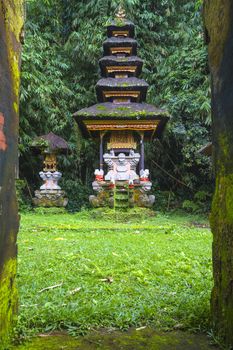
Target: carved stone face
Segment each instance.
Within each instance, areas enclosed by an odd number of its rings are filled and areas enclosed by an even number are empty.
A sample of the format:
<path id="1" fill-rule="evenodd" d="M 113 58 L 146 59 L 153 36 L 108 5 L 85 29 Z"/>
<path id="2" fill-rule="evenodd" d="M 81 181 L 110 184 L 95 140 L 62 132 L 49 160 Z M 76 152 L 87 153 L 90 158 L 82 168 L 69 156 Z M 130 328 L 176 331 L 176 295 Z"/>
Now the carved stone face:
<path id="1" fill-rule="evenodd" d="M 124 164 L 125 163 L 125 159 L 126 157 L 124 153 L 120 153 L 118 157 L 118 160 L 120 164 Z"/>

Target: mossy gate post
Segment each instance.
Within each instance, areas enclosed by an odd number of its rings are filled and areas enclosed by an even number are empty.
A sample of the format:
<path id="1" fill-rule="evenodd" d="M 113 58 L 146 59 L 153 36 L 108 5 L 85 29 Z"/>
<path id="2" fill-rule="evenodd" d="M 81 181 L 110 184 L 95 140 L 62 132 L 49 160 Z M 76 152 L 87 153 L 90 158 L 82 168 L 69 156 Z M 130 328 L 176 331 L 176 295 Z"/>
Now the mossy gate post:
<path id="1" fill-rule="evenodd" d="M 212 110 L 213 132 L 214 163 L 216 180 L 216 188 L 212 206 L 211 222 L 211 226 L 213 234 L 213 257 L 214 285 L 211 304 L 214 327 L 220 336 L 222 336 L 227 344 L 233 346 L 233 0 L 204 0 L 204 21 L 206 33 L 206 39 L 208 46 L 209 60 L 212 82 Z"/>
<path id="2" fill-rule="evenodd" d="M 18 130 L 19 100 L 20 68 L 21 43 L 23 31 L 23 0 L 1 0 L 0 3 L 0 349 L 4 348 L 8 340 L 13 319 L 17 309 L 17 292 L 15 283 L 16 269 L 16 253 L 17 255 L 16 241 L 18 230 L 18 222 L 17 203 L 15 191 L 15 172 L 17 156 Z"/>

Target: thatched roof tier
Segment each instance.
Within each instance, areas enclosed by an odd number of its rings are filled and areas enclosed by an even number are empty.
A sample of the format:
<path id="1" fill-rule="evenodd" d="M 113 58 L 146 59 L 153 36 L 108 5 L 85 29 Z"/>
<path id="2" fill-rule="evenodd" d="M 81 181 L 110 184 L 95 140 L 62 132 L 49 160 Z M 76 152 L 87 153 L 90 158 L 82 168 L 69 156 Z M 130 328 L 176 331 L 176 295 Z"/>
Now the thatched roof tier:
<path id="1" fill-rule="evenodd" d="M 132 130 L 139 130 L 144 124 L 147 136 L 152 135 L 159 136 L 162 132 L 166 124 L 170 117 L 168 112 L 163 109 L 159 109 L 152 105 L 144 103 L 132 103 L 124 104 L 104 103 L 100 103 L 88 108 L 85 108 L 75 113 L 74 116 L 81 130 L 85 136 L 91 135 L 89 125 L 91 123 L 98 123 L 100 131 L 102 128 L 107 130 L 116 129 L 117 125 L 119 125 L 119 130 L 125 127 L 129 128 L 128 123 L 132 126 Z M 93 131 L 92 135 L 97 136 L 98 126 L 97 129 Z"/>
<path id="2" fill-rule="evenodd" d="M 102 58 L 101 58 L 99 62 L 101 71 L 101 75 L 104 77 L 114 77 L 115 72 L 121 73 L 127 72 L 125 73 L 127 73 L 129 77 L 132 76 L 139 76 L 141 73 L 143 64 L 143 60 L 136 56 L 121 57 L 113 56 L 106 56 Z"/>
<path id="3" fill-rule="evenodd" d="M 51 132 L 49 134 L 43 135 L 35 138 L 32 143 L 32 147 L 39 149 L 47 153 L 66 153 L 69 147 L 68 146 L 67 142 L 62 138 L 58 136 Z"/>
<path id="4" fill-rule="evenodd" d="M 169 119 L 169 114 L 167 110 L 157 108 L 153 105 L 145 103 L 127 103 L 117 104 L 108 102 L 106 103 L 100 103 L 92 106 L 88 108 L 85 108 L 77 112 L 73 116 L 78 120 L 79 118 L 86 119 L 92 119 L 90 118 L 97 119 L 116 119 L 120 118 L 121 120 L 134 119 L 144 119 L 156 117 Z"/>
<path id="5" fill-rule="evenodd" d="M 100 79 L 96 86 L 97 98 L 99 102 L 112 101 L 113 98 L 122 97 L 129 98 L 133 102 L 141 102 L 145 101 L 147 92 L 149 86 L 144 80 L 133 77 L 129 78 L 117 78 L 119 79 L 112 78 Z"/>
<path id="6" fill-rule="evenodd" d="M 103 46 L 104 52 L 104 56 L 115 54 L 119 54 L 124 53 L 128 55 L 137 55 L 137 42 L 135 39 L 122 37 L 112 37 L 103 42 Z"/>
<path id="7" fill-rule="evenodd" d="M 123 33 L 127 33 L 129 38 L 130 37 L 133 38 L 135 34 L 135 25 L 131 21 L 124 19 L 117 19 L 115 20 L 110 22 L 107 26 L 107 33 L 108 37 L 113 37 L 116 35 L 118 35 L 117 32 Z"/>

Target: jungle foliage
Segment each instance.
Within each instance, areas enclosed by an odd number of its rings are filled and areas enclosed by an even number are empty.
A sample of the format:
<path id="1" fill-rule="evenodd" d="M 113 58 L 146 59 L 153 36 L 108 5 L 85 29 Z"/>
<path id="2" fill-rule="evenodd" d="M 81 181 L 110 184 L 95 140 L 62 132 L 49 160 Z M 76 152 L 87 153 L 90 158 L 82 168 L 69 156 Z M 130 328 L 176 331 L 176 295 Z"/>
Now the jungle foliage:
<path id="1" fill-rule="evenodd" d="M 32 191 L 38 184 L 38 172 L 41 165 L 30 149 L 30 143 L 33 137 L 52 131 L 65 138 L 69 143 L 71 151 L 70 155 L 61 159 L 61 169 L 64 174 L 63 185 L 66 190 L 72 189 L 72 197 L 70 201 L 70 209 L 77 210 L 87 202 L 94 167 L 98 165 L 95 143 L 83 139 L 72 117 L 73 112 L 96 103 L 95 84 L 99 78 L 98 61 L 102 54 L 102 44 L 106 36 L 105 24 L 113 15 L 117 5 L 117 1 L 88 0 L 84 2 L 72 0 L 29 0 L 27 4 L 26 37 L 24 46 L 21 99 L 20 144 L 20 177 L 26 179 Z M 133 20 L 137 27 L 137 37 L 139 44 L 139 56 L 145 60 L 143 75 L 150 85 L 148 102 L 168 109 L 172 117 L 162 141 L 157 139 L 147 146 L 147 166 L 151 169 L 152 177 L 155 181 L 155 190 L 162 206 L 176 205 L 177 194 L 185 200 L 192 200 L 197 191 L 207 198 L 212 185 L 212 178 L 210 160 L 198 154 L 197 150 L 210 140 L 210 97 L 206 47 L 203 41 L 200 6 L 189 0 L 175 0 L 151 1 L 127 0 L 126 5 L 129 18 Z M 180 181 L 178 182 L 170 177 L 167 172 Z"/>

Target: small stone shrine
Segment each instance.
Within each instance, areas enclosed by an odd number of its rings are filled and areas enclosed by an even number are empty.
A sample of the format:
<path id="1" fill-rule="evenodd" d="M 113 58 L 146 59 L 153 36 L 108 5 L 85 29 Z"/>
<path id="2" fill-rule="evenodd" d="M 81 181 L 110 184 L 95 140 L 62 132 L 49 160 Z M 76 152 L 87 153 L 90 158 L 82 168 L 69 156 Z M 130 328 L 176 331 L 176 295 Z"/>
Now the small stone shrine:
<path id="1" fill-rule="evenodd" d="M 38 137 L 33 141 L 32 146 L 42 154 L 44 159 L 44 166 L 43 171 L 39 172 L 40 177 L 43 181 L 43 184 L 40 188 L 40 190 L 35 191 L 35 198 L 33 199 L 35 206 L 44 207 L 64 207 L 68 204 L 68 200 L 65 193 L 58 184 L 58 183 L 62 176 L 62 173 L 57 170 L 57 154 L 67 153 L 68 145 L 65 140 L 58 136 L 52 133 L 48 133 L 50 134 Z"/>
<path id="2" fill-rule="evenodd" d="M 90 201 L 94 207 L 108 206 L 114 208 L 127 208 L 136 206 L 145 207 L 151 207 L 156 199 L 150 193 L 152 184 L 149 178 L 149 170 L 145 168 L 144 143 L 160 136 L 169 118 L 168 112 L 145 103 L 149 85 L 143 80 L 138 78 L 142 70 L 143 62 L 137 55 L 137 42 L 134 38 L 135 32 L 135 25 L 126 19 L 124 8 L 120 7 L 115 19 L 107 27 L 107 34 L 108 38 L 103 45 L 104 56 L 99 60 L 102 78 L 96 85 L 98 104 L 81 110 L 75 113 L 74 116 L 82 132 L 85 137 L 93 137 L 99 144 L 99 169 L 95 169 L 95 180 L 92 185 L 96 195 L 90 196 Z"/>

